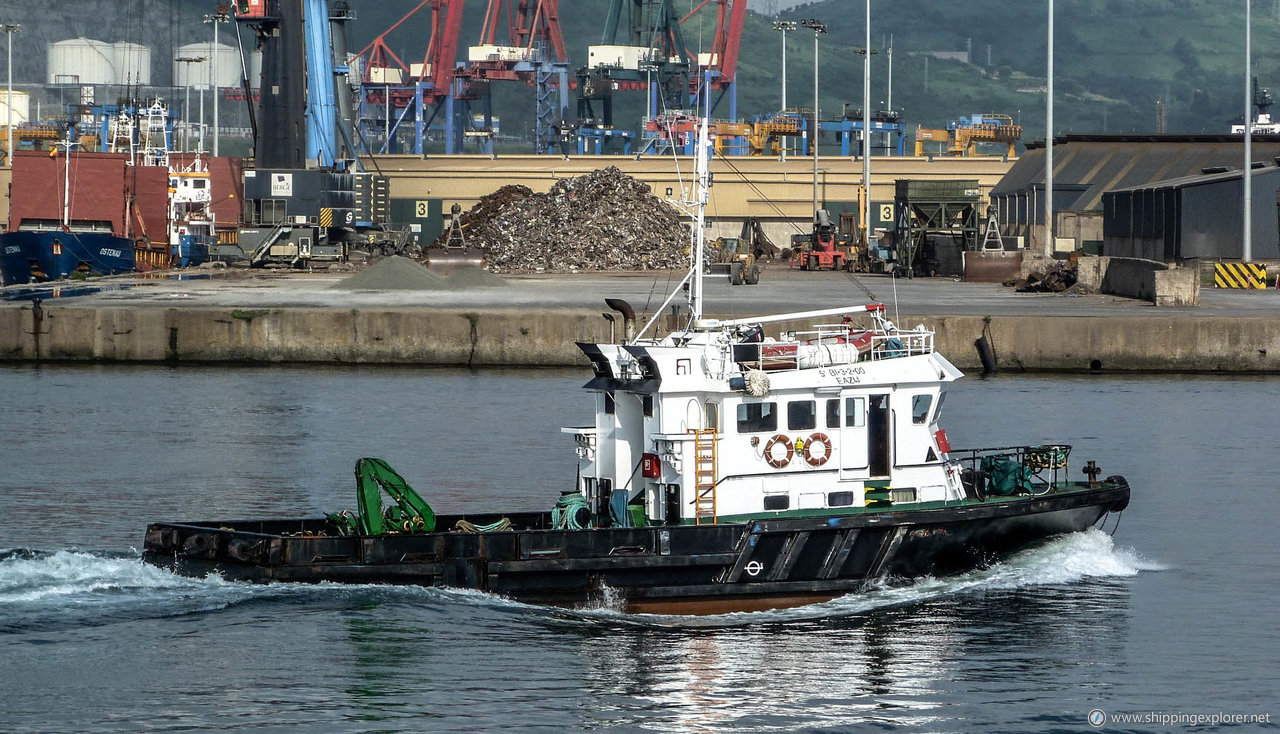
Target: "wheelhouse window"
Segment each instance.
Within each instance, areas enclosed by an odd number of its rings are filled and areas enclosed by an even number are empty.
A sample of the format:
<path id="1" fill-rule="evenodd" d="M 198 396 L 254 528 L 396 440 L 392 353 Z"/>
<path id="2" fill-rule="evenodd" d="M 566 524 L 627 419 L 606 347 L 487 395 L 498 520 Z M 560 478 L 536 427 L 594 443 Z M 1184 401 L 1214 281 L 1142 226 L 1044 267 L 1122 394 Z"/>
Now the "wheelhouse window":
<path id="1" fill-rule="evenodd" d="M 737 429 L 739 433 L 768 432 L 777 431 L 777 416 L 775 403 L 769 402 L 760 403 L 740 403 L 737 407 Z"/>
<path id="2" fill-rule="evenodd" d="M 921 425 L 926 424 L 932 403 L 932 395 L 915 395 L 912 400 L 912 420 L 914 424 Z"/>
<path id="3" fill-rule="evenodd" d="M 845 399 L 845 427 L 863 427 L 865 424 L 866 412 L 866 397 L 850 397 Z"/>
<path id="4" fill-rule="evenodd" d="M 604 410 L 605 414 L 614 414 L 616 409 L 615 406 L 615 401 L 614 394 L 611 390 L 604 393 Z"/>
<path id="5" fill-rule="evenodd" d="M 840 398 L 833 398 L 825 401 L 826 405 L 826 428 L 838 428 L 841 426 L 840 403 Z"/>
<path id="6" fill-rule="evenodd" d="M 645 417 L 653 417 L 654 413 L 654 397 L 650 394 L 645 394 L 642 399 L 642 412 Z"/>
<path id="7" fill-rule="evenodd" d="M 806 400 L 804 401 L 790 401 L 787 405 L 787 422 L 788 430 L 813 430 L 816 425 L 816 405 L 814 400 Z"/>
<path id="8" fill-rule="evenodd" d="M 708 400 L 705 404 L 705 420 L 704 424 L 706 429 L 719 432 L 719 404 Z"/>

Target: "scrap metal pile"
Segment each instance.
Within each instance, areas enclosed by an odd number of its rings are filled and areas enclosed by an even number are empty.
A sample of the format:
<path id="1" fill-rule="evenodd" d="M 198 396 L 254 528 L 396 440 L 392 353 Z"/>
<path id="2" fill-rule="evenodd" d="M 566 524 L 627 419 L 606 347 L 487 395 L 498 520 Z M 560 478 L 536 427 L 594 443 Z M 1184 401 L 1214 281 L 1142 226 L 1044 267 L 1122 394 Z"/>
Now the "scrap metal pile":
<path id="1" fill-rule="evenodd" d="M 466 246 L 482 249 L 486 268 L 497 273 L 546 271 L 605 270 L 644 270 L 688 267 L 689 228 L 677 210 L 651 194 L 646 185 L 612 166 L 576 178 L 559 180 L 546 195 L 535 193 L 525 186 L 508 185 L 480 199 L 474 207 L 461 215 Z M 447 231 L 434 245 L 445 245 Z"/>
<path id="2" fill-rule="evenodd" d="M 1024 278 L 1015 280 L 1012 283 L 1017 293 L 1057 293 L 1070 292 L 1075 293 L 1086 292 L 1083 286 L 1077 285 L 1078 275 L 1075 258 L 1065 263 L 1058 263 L 1048 269 L 1033 271 Z"/>

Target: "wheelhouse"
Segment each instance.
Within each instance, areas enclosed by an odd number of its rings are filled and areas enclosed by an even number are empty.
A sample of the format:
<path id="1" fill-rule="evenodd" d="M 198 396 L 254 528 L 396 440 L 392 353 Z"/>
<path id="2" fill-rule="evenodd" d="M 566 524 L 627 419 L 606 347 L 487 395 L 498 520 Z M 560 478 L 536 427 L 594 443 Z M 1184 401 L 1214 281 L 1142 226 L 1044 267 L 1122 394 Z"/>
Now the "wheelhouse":
<path id="1" fill-rule="evenodd" d="M 922 328 L 901 331 L 885 318 L 883 306 L 874 304 L 806 314 L 730 321 L 703 320 L 666 337 L 618 345 L 580 344 L 596 374 L 585 387 L 596 393 L 594 425 L 562 429 L 575 437 L 579 462 L 578 490 L 600 516 L 611 506 L 636 508 L 613 516 L 622 524 L 680 524 L 867 511 L 897 505 L 962 499 L 965 494 L 957 474 L 945 461 L 949 448 L 939 422 L 946 384 L 960 377 L 959 371 L 933 349 L 933 333 Z M 842 322 L 765 337 L 765 323 L 827 315 L 845 315 Z M 852 316 L 860 313 L 872 323 L 860 326 Z"/>

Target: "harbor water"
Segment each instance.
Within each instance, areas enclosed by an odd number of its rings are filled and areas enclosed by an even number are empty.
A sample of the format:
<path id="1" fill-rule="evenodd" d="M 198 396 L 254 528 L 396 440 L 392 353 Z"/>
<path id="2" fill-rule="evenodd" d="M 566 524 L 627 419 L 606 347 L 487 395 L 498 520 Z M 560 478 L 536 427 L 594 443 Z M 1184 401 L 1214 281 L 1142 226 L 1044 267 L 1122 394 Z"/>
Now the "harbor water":
<path id="1" fill-rule="evenodd" d="M 0 731 L 66 732 L 222 729 L 345 731 L 846 731 L 896 728 L 923 731 L 1259 730 L 1280 721 L 1280 564 L 1277 557 L 1280 480 L 1268 468 L 1275 454 L 1280 382 L 1269 378 L 1056 376 L 968 378 L 954 385 L 941 417 L 956 448 L 1054 442 L 1073 444 L 1072 473 L 1092 458 L 1108 474 L 1125 474 L 1134 489 L 1129 510 L 1100 529 L 1055 539 L 963 576 L 888 584 L 822 604 L 792 610 L 694 618 L 622 614 L 607 604 L 585 611 L 551 610 L 469 592 L 417 587 L 251 584 L 181 577 L 141 564 L 139 550 L 147 521 L 311 516 L 355 506 L 353 463 L 363 455 L 385 458 L 438 509 L 548 510 L 574 477 L 573 442 L 558 429 L 591 419 L 586 371 L 474 371 L 372 368 L 34 367 L 0 367 L 0 612 Z M 1089 724 L 1094 709 L 1113 715 L 1270 715 L 1271 724 Z"/>

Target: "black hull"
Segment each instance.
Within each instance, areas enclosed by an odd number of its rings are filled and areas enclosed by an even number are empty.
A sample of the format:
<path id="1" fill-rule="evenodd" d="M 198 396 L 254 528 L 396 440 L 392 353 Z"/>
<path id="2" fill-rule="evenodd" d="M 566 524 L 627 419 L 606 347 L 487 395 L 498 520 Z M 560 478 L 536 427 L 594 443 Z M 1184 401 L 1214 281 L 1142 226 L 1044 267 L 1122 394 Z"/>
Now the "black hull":
<path id="1" fill-rule="evenodd" d="M 235 580 L 412 584 L 476 589 L 534 603 L 580 606 L 601 598 L 605 588 L 630 611 L 689 614 L 785 607 L 825 600 L 853 591 L 878 578 L 952 574 L 979 566 L 1037 540 L 1093 527 L 1106 513 L 1125 508 L 1131 490 L 1121 477 L 1111 477 L 1097 488 L 925 509 L 893 510 L 838 516 L 769 519 L 738 523 L 549 531 L 548 515 L 510 515 L 515 531 L 479 534 L 457 532 L 322 538 L 326 520 L 302 520 L 151 524 L 147 531 L 143 560 L 189 575 L 219 574 Z M 466 516 L 473 523 L 491 522 L 496 516 Z M 447 527 L 463 517 L 440 517 L 440 527 Z"/>

